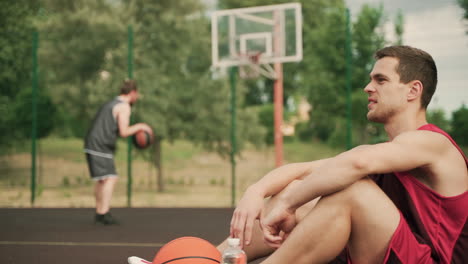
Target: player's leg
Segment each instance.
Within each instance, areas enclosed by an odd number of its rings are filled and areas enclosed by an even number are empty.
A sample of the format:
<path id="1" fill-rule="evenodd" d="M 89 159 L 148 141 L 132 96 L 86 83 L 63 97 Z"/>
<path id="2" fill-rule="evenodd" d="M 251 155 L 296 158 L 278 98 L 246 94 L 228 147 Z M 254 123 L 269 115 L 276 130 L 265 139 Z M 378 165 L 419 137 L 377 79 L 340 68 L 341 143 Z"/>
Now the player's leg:
<path id="1" fill-rule="evenodd" d="M 95 187 L 96 209 L 96 213 L 99 214 L 106 214 L 110 209 L 110 204 L 115 184 L 116 184 L 118 178 L 114 176 L 115 177 L 110 177 L 103 179 L 97 181 Z"/>
<path id="2" fill-rule="evenodd" d="M 101 155 L 94 155 L 87 153 L 86 156 L 87 161 L 91 177 L 95 181 L 94 192 L 96 207 L 95 222 L 104 224 L 106 225 L 115 224 L 119 223 L 109 214 L 110 207 L 110 203 L 115 185 L 118 179 L 113 158 L 105 157 Z"/>
<path id="3" fill-rule="evenodd" d="M 327 263 L 333 260 L 347 245 L 351 257 L 355 263 L 381 263 L 385 255 L 390 240 L 400 221 L 400 216 L 399 212 L 393 203 L 374 182 L 368 179 L 362 179 L 344 190 L 322 198 L 315 207 L 296 227 L 281 247 L 262 263 L 267 264 L 289 263 L 292 261 L 297 264 L 322 263 Z"/>

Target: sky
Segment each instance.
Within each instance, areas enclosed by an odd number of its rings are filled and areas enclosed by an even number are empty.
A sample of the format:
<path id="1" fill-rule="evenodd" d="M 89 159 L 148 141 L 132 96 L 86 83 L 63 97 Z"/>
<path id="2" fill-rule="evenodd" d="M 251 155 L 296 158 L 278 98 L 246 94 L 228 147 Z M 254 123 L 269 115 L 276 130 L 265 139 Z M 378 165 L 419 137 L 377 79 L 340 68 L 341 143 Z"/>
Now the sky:
<path id="1" fill-rule="evenodd" d="M 459 108 L 464 104 L 468 105 L 468 34 L 465 33 L 468 29 L 468 24 L 462 19 L 464 10 L 453 0 L 345 0 L 354 17 L 358 13 L 362 5 L 367 3 L 376 6 L 382 3 L 385 11 L 388 15 L 386 24 L 384 28 L 389 39 L 393 39 L 393 21 L 398 10 L 401 9 L 404 17 L 404 25 L 403 44 L 419 48 L 431 54 L 435 61 L 438 68 L 438 84 L 437 89 L 429 106 L 429 109 L 443 109 L 448 117 L 451 117 L 451 113 Z"/>

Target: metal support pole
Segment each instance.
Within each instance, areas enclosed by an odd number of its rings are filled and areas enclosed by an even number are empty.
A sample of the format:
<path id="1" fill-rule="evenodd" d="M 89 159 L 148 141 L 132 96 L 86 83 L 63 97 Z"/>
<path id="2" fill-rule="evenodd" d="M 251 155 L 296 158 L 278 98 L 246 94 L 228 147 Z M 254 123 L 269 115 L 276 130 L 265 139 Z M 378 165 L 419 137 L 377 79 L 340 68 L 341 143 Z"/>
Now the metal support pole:
<path id="1" fill-rule="evenodd" d="M 276 74 L 276 78 L 274 82 L 274 133 L 275 155 L 275 163 L 276 167 L 280 167 L 283 162 L 283 136 L 281 128 L 283 121 L 283 80 L 282 63 L 275 63 L 274 67 Z"/>
<path id="2" fill-rule="evenodd" d="M 127 174 L 128 178 L 127 185 L 127 206 L 131 208 L 132 188 L 132 138 L 130 135 L 127 139 L 127 147 L 128 145 L 127 152 Z M 133 30 L 131 25 L 128 25 L 128 78 L 131 79 L 133 78 Z M 132 120 L 130 116 L 130 125 Z"/>
<path id="3" fill-rule="evenodd" d="M 230 155 L 231 165 L 231 206 L 235 208 L 236 198 L 236 161 L 235 156 L 237 151 L 236 146 L 236 85 L 237 67 L 231 67 L 229 73 L 230 79 L 231 93 L 230 91 L 231 99 L 231 105 L 230 109 L 231 113 L 231 128 L 230 132 L 231 136 L 231 151 Z"/>
<path id="4" fill-rule="evenodd" d="M 274 131 L 275 157 L 275 166 L 280 167 L 283 163 L 283 135 L 281 130 L 283 122 L 283 72 L 281 63 L 277 62 L 278 63 L 274 63 L 274 67 L 276 78 L 274 81 Z M 276 55 L 280 55 L 283 49 L 284 44 L 282 39 L 278 36 L 282 35 L 281 21 L 282 17 L 278 11 L 275 11 L 274 14 L 275 25 L 274 26 L 274 44 L 273 48 Z"/>
<path id="5" fill-rule="evenodd" d="M 31 205 L 33 206 L 35 201 L 36 189 L 36 149 L 37 127 L 37 108 L 38 86 L 38 56 L 37 56 L 39 37 L 39 33 L 36 31 L 33 32 L 32 55 L 32 115 L 32 137 L 31 160 L 32 164 L 31 165 Z"/>

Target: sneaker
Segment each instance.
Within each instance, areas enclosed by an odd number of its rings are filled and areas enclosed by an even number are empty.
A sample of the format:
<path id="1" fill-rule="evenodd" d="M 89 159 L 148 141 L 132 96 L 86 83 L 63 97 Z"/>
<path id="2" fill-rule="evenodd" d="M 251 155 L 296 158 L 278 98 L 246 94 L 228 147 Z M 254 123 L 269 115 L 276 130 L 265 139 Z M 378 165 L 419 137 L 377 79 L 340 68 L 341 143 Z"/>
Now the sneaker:
<path id="1" fill-rule="evenodd" d="M 96 224 L 109 225 L 116 225 L 120 224 L 118 220 L 116 219 L 108 212 L 109 213 L 103 214 L 96 214 L 95 217 L 95 222 Z"/>
<path id="2" fill-rule="evenodd" d="M 135 256 L 132 256 L 128 258 L 128 264 L 152 264 L 152 262 L 146 260 Z"/>

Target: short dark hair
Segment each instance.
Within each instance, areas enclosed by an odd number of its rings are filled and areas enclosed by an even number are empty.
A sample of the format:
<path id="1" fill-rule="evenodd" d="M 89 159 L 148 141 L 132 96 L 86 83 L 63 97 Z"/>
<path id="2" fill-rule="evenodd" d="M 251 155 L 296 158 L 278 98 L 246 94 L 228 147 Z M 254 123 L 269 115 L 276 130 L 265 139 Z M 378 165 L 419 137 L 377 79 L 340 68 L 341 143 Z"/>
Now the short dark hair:
<path id="1" fill-rule="evenodd" d="M 401 83 L 407 83 L 414 80 L 419 80 L 423 85 L 423 90 L 421 100 L 421 106 L 426 109 L 436 89 L 437 83 L 437 69 L 434 61 L 430 54 L 422 50 L 408 46 L 390 46 L 379 50 L 375 53 L 375 57 L 377 60 L 385 57 L 392 57 L 397 58 L 399 62 L 396 71 L 399 74 Z"/>
<path id="2" fill-rule="evenodd" d="M 129 94 L 131 91 L 136 90 L 137 90 L 137 84 L 135 80 L 132 80 L 128 79 L 123 81 L 120 87 L 120 94 Z"/>

